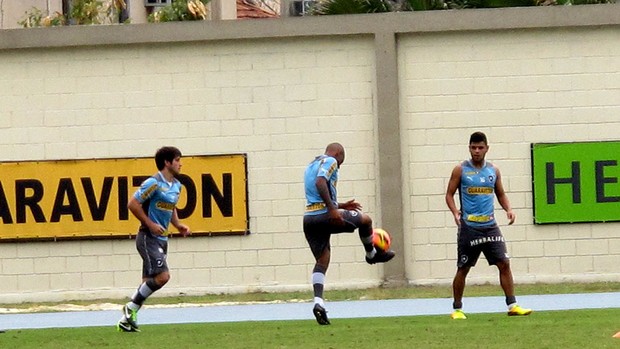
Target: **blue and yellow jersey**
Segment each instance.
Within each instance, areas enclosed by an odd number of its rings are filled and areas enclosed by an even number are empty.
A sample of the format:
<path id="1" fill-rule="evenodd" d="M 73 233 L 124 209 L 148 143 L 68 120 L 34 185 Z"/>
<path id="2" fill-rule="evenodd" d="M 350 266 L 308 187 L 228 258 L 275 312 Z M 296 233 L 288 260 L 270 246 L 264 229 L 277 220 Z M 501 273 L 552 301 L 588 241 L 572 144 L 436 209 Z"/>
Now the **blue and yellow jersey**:
<path id="1" fill-rule="evenodd" d="M 337 160 L 334 158 L 326 155 L 322 155 L 315 158 L 308 166 L 305 171 L 304 176 L 306 203 L 305 215 L 317 215 L 327 212 L 327 207 L 320 195 L 315 183 L 318 177 L 324 177 L 327 181 L 331 200 L 337 207 L 337 192 L 336 188 L 338 179 L 338 167 Z"/>
<path id="2" fill-rule="evenodd" d="M 173 182 L 167 182 L 159 171 L 157 174 L 145 180 L 141 185 L 139 189 L 135 192 L 134 197 L 141 203 L 144 210 L 152 221 L 162 226 L 167 230 L 169 225 L 176 205 L 178 201 L 181 190 L 181 184 L 177 179 L 173 179 Z M 168 240 L 165 232 L 163 236 L 156 236 L 162 240 Z M 145 227 L 141 227 L 141 230 L 149 230 Z"/>
<path id="3" fill-rule="evenodd" d="M 468 159 L 460 164 L 462 169 L 459 191 L 462 218 L 469 226 L 490 226 L 495 224 L 494 211 L 494 198 L 496 179 L 496 172 L 495 168 L 491 163 L 485 162 L 482 168 L 475 168 Z"/>

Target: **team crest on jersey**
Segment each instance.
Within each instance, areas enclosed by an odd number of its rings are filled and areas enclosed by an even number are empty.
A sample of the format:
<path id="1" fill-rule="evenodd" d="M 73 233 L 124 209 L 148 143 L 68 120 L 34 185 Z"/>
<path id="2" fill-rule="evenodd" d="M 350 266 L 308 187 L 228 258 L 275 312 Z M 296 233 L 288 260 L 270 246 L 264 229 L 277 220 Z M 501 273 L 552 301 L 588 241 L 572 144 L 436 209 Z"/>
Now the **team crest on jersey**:
<path id="1" fill-rule="evenodd" d="M 489 175 L 489 177 L 488 177 L 490 182 L 493 182 L 494 180 L 494 176 L 493 175 Z"/>

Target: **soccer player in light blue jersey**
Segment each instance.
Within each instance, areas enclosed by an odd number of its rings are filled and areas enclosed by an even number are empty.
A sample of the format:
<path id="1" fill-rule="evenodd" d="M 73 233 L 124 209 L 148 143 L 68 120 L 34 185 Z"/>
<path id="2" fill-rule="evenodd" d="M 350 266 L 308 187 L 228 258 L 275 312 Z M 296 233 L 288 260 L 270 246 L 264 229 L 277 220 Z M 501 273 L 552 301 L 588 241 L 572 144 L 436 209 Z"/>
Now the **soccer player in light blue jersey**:
<path id="1" fill-rule="evenodd" d="M 509 225 L 514 223 L 516 218 L 504 189 L 499 168 L 484 159 L 489 148 L 485 134 L 481 132 L 475 132 L 470 136 L 469 149 L 471 158 L 458 165 L 453 169 L 448 185 L 445 197 L 446 204 L 454 216 L 454 220 L 458 228 L 457 247 L 457 271 L 453 281 L 453 311 L 451 315 L 451 319 L 466 319 L 466 315 L 462 310 L 462 300 L 467 276 L 470 270 L 476 263 L 482 252 L 490 265 L 496 265 L 499 271 L 500 284 L 504 292 L 509 316 L 529 315 L 533 310 L 521 308 L 516 301 L 512 272 L 504 238 L 497 224 L 494 214 L 494 197 L 497 197 L 499 203 L 506 212 Z M 454 196 L 458 189 L 460 200 L 460 209 L 456 206 Z"/>
<path id="2" fill-rule="evenodd" d="M 145 180 L 129 201 L 128 208 L 141 223 L 136 239 L 136 247 L 143 261 L 142 282 L 127 304 L 123 308 L 123 316 L 117 324 L 117 330 L 125 332 L 138 332 L 137 315 L 138 311 L 148 297 L 161 288 L 169 281 L 170 277 L 168 266 L 166 261 L 168 244 L 168 227 L 171 223 L 184 237 L 190 233 L 189 227 L 179 221 L 176 208 L 181 190 L 181 183 L 174 177 L 180 173 L 181 166 L 181 152 L 176 147 L 162 147 L 156 152 L 155 159 L 158 173 Z"/>
<path id="3" fill-rule="evenodd" d="M 312 280 L 314 295 L 314 305 L 313 312 L 319 325 L 330 325 L 323 298 L 325 275 L 329 265 L 331 253 L 330 239 L 331 235 L 346 232 L 350 233 L 359 228 L 359 236 L 366 252 L 366 262 L 370 264 L 383 263 L 392 259 L 395 255 L 393 251 L 384 251 L 374 247 L 372 243 L 372 219 L 366 214 L 361 211 L 362 205 L 354 200 L 339 203 L 337 197 L 337 186 L 339 169 L 345 158 L 345 149 L 340 143 L 332 143 L 327 146 L 324 154 L 316 157 L 307 167 L 304 174 L 306 205 L 303 221 L 303 227 L 305 236 L 316 262 L 312 274 Z"/>

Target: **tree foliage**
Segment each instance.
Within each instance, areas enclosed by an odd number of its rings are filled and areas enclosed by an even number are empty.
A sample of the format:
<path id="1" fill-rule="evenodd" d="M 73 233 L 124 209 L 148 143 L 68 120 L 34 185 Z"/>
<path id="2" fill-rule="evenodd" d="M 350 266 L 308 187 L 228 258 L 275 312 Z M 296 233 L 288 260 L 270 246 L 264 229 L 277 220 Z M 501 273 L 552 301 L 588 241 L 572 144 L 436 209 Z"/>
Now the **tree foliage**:
<path id="1" fill-rule="evenodd" d="M 208 19 L 208 12 L 206 5 L 210 0 L 175 0 L 170 4 L 152 13 L 148 17 L 148 22 L 159 22 L 182 21 L 204 20 Z"/>
<path id="2" fill-rule="evenodd" d="M 67 14 L 56 12 L 52 14 L 44 15 L 40 9 L 33 7 L 28 11 L 26 11 L 24 17 L 17 23 L 25 28 L 57 26 L 69 24 L 82 25 L 110 24 L 119 22 L 118 15 L 126 6 L 125 0 L 72 0 L 70 4 L 70 8 Z"/>
<path id="3" fill-rule="evenodd" d="M 320 15 L 353 14 L 375 13 L 390 12 L 394 10 L 393 5 L 390 1 L 382 0 L 340 0 L 336 1 L 319 1 L 313 8 L 312 13 Z"/>
<path id="4" fill-rule="evenodd" d="M 445 9 L 484 8 L 517 7 L 534 6 L 563 5 L 594 4 L 605 3 L 613 3 L 617 0 L 317 0 L 311 13 L 315 15 L 330 15 L 353 14 L 405 11 L 438 10 Z"/>

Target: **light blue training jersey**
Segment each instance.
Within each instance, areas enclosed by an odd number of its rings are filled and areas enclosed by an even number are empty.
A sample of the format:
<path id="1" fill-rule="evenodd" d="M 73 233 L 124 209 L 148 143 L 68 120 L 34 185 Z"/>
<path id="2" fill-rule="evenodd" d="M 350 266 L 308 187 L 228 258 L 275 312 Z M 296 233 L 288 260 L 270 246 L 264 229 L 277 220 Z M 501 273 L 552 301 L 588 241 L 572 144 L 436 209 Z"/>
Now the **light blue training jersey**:
<path id="1" fill-rule="evenodd" d="M 494 214 L 494 201 L 496 178 L 496 168 L 490 163 L 485 161 L 482 168 L 477 168 L 472 165 L 469 159 L 461 163 L 462 172 L 459 193 L 460 198 L 462 219 L 470 226 L 491 226 L 496 224 Z"/>
<path id="2" fill-rule="evenodd" d="M 144 210 L 152 221 L 160 225 L 166 229 L 166 234 L 159 236 L 158 234 L 156 237 L 161 240 L 168 240 L 167 231 L 175 208 L 178 201 L 181 190 L 181 183 L 175 178 L 172 183 L 167 181 L 160 172 L 144 181 L 133 196 L 141 203 Z M 143 228 L 148 232 L 148 228 L 140 226 Z"/>
<path id="3" fill-rule="evenodd" d="M 327 181 L 331 200 L 337 207 L 337 192 L 336 188 L 338 179 L 338 167 L 337 160 L 334 158 L 326 155 L 322 155 L 315 158 L 307 167 L 304 174 L 304 180 L 306 201 L 306 206 L 305 215 L 316 215 L 328 212 L 327 211 L 327 207 L 320 195 L 315 183 L 318 177 L 324 177 Z"/>

